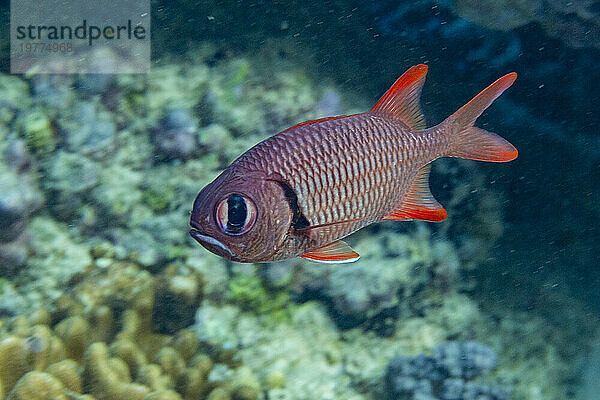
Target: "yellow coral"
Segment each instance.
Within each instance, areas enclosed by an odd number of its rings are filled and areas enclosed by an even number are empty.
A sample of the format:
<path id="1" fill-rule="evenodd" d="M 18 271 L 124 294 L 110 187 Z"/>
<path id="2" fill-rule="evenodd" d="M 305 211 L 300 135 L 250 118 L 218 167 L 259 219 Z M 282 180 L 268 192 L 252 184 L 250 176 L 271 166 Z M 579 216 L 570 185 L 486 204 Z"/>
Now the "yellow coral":
<path id="1" fill-rule="evenodd" d="M 77 361 L 81 361 L 82 356 L 89 343 L 90 333 L 90 327 L 88 322 L 83 318 L 79 316 L 73 316 L 62 321 L 56 326 L 55 330 L 57 334 L 62 340 L 65 343 L 68 357 Z"/>
<path id="2" fill-rule="evenodd" d="M 7 400 L 67 400 L 70 399 L 66 396 L 64 388 L 61 382 L 50 374 L 41 372 L 34 371 L 28 373 L 19 380 L 10 393 L 7 398 Z"/>
<path id="3" fill-rule="evenodd" d="M 110 363 L 106 344 L 99 342 L 90 345 L 85 354 L 85 365 L 83 374 L 84 390 L 92 394 L 100 400 L 119 400 L 123 399 L 134 400 L 142 400 L 146 395 L 150 393 L 150 389 L 143 385 L 132 383 L 125 377 L 123 371 L 114 363 Z"/>
<path id="4" fill-rule="evenodd" d="M 164 391 L 160 391 L 154 392 L 144 397 L 143 400 L 181 400 L 181 396 L 177 393 L 171 390 L 162 390 Z"/>
<path id="5" fill-rule="evenodd" d="M 78 364 L 72 360 L 68 359 L 52 364 L 47 367 L 45 372 L 49 373 L 60 381 L 67 390 L 77 393 L 82 393 L 82 386 L 81 377 L 78 368 Z"/>
<path id="6" fill-rule="evenodd" d="M 0 398 L 3 398 L 13 387 L 19 379 L 30 369 L 29 358 L 29 346 L 25 339 L 17 337 L 8 337 L 0 342 Z"/>
<path id="7" fill-rule="evenodd" d="M 113 263 L 102 275 L 95 274 L 84 278 L 68 293 L 57 300 L 54 314 L 40 309 L 27 317 L 17 317 L 3 327 L 6 337 L 0 343 L 0 398 L 18 400 L 29 398 L 36 400 L 201 400 L 209 398 L 213 400 L 231 400 L 233 396 L 241 400 L 253 400 L 258 389 L 255 379 L 240 368 L 231 390 L 225 383 L 208 383 L 208 376 L 213 366 L 213 360 L 201 351 L 197 336 L 189 329 L 178 330 L 174 335 L 153 333 L 152 314 L 157 306 L 155 299 L 165 293 L 179 298 L 191 308 L 201 299 L 202 279 L 200 275 L 191 273 L 182 280 L 177 267 L 171 266 L 155 279 L 132 263 Z M 219 354 L 220 361 L 235 359 L 235 349 L 231 348 L 231 354 Z M 119 304 L 122 310 L 113 310 L 114 304 Z M 35 385 L 40 385 L 40 389 L 34 396 Z M 59 321 L 52 330 L 49 325 L 55 321 Z"/>

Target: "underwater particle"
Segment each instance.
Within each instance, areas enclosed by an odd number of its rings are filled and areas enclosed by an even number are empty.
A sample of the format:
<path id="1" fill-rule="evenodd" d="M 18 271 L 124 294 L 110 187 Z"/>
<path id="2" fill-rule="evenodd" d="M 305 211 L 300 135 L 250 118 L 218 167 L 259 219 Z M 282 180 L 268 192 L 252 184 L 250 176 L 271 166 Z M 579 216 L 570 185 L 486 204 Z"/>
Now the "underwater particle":
<path id="1" fill-rule="evenodd" d="M 35 371 L 33 371 L 24 375 L 17 383 L 8 395 L 7 400 L 68 400 L 69 398 L 65 393 L 63 384 L 55 377 L 47 373 Z"/>
<path id="2" fill-rule="evenodd" d="M 162 118 L 158 125 L 154 130 L 154 142 L 157 148 L 158 153 L 163 155 L 168 159 L 186 159 L 195 151 L 196 147 L 197 123 L 187 110 L 181 109 L 169 111 L 167 115 Z"/>

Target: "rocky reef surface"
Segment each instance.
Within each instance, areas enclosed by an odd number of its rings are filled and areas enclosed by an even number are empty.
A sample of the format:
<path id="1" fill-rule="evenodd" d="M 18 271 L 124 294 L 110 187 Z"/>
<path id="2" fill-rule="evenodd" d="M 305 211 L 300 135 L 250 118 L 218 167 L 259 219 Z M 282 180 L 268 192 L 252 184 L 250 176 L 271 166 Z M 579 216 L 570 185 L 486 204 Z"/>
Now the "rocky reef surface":
<path id="1" fill-rule="evenodd" d="M 243 151 L 272 133 L 304 120 L 331 114 L 361 112 L 370 105 L 353 92 L 340 90 L 334 81 L 317 80 L 291 55 L 303 52 L 284 40 L 265 43 L 259 54 L 235 54 L 214 43 L 196 43 L 183 55 L 162 57 L 148 76 L 0 76 L 0 188 L 0 398 L 53 400 L 180 399 L 239 400 L 380 399 L 398 392 L 386 382 L 405 360 L 432 359 L 453 379 L 473 381 L 482 388 L 475 373 L 452 374 L 441 349 L 450 349 L 446 343 L 481 343 L 482 354 L 494 354 L 495 363 L 485 368 L 492 386 L 511 387 L 512 400 L 565 399 L 573 385 L 573 365 L 597 326 L 597 320 L 578 303 L 550 291 L 540 296 L 535 311 L 517 311 L 482 303 L 479 296 L 489 290 L 476 277 L 486 273 L 487 257 L 503 229 L 502 195 L 487 185 L 485 176 L 474 162 L 436 162 L 434 173 L 446 186 L 440 196 L 452 217 L 442 225 L 384 223 L 371 227 L 349 238 L 362 257 L 361 263 L 332 267 L 296 260 L 259 266 L 231 264 L 205 251 L 187 236 L 189 209 L 198 190 Z M 570 320 L 565 323 L 553 310 L 566 310 Z"/>

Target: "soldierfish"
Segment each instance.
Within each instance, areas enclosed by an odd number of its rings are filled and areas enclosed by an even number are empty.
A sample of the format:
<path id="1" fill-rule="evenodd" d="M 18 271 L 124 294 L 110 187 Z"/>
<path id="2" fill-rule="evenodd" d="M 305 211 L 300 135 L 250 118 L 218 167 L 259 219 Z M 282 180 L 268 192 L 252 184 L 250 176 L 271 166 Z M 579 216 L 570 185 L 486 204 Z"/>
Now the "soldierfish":
<path id="1" fill-rule="evenodd" d="M 443 221 L 448 213 L 432 196 L 428 182 L 431 162 L 440 157 L 458 157 L 483 161 L 506 162 L 515 159 L 518 153 L 514 146 L 498 135 L 473 126 L 483 111 L 515 81 L 516 73 L 510 73 L 500 78 L 440 124 L 427 129 L 419 101 L 428 66 L 420 64 L 411 68 L 397 80 L 370 111 L 356 115 L 329 117 L 300 123 L 264 140 L 240 156 L 213 181 L 200 191 L 194 203 L 191 219 L 191 236 L 211 252 L 231 260 L 242 262 L 269 262 L 299 256 L 315 261 L 330 263 L 353 262 L 360 256 L 341 239 L 366 226 L 382 220 L 404 221 L 409 220 Z"/>

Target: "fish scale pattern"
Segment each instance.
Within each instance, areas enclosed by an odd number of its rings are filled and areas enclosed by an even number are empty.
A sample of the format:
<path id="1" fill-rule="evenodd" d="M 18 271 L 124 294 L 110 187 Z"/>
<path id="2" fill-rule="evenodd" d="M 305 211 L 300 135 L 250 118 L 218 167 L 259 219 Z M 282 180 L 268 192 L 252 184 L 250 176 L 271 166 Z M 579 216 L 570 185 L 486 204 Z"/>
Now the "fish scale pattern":
<path id="1" fill-rule="evenodd" d="M 321 231 L 322 239 L 345 236 L 373 222 L 380 220 L 398 207 L 420 168 L 441 155 L 436 150 L 440 139 L 424 133 L 414 133 L 401 122 L 372 112 L 343 118 L 324 121 L 289 129 L 264 141 L 243 155 L 237 162 L 248 170 L 260 170 L 282 178 L 296 193 L 300 210 L 312 226 L 320 226 L 345 221 L 349 222 L 328 227 L 325 234 Z"/>

